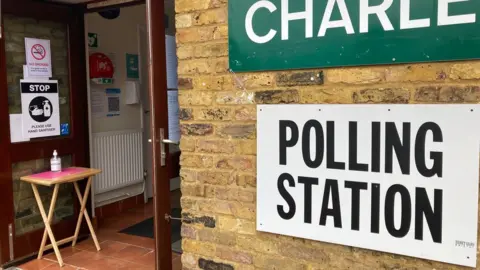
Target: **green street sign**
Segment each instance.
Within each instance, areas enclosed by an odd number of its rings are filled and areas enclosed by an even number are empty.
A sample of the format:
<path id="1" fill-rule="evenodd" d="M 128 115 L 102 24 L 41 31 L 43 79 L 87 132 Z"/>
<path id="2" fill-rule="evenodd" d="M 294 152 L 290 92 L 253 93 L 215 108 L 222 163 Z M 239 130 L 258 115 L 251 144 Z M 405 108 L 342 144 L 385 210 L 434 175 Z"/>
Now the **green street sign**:
<path id="1" fill-rule="evenodd" d="M 88 33 L 88 43 L 89 47 L 93 48 L 97 48 L 98 46 L 98 37 L 96 33 Z"/>
<path id="2" fill-rule="evenodd" d="M 229 1 L 229 52 L 230 68 L 234 71 L 256 71 L 370 65 L 476 59 L 480 58 L 480 23 L 476 16 L 480 9 L 480 1 L 472 0 L 259 0 Z"/>

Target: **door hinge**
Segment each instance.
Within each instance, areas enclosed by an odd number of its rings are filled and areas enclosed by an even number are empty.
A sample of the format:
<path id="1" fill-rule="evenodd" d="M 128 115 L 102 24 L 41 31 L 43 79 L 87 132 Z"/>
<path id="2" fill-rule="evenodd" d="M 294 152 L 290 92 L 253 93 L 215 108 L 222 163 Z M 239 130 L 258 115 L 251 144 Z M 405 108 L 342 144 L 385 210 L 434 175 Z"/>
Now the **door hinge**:
<path id="1" fill-rule="evenodd" d="M 190 223 L 194 221 L 192 218 L 183 217 L 179 218 L 173 217 L 170 215 L 166 213 L 165 212 L 165 216 L 164 216 L 166 221 L 169 222 L 172 220 L 176 220 L 189 223 L 190 221 Z"/>
<path id="2" fill-rule="evenodd" d="M 14 259 L 14 252 L 13 235 L 13 228 L 11 222 L 8 226 L 9 242 L 9 255 L 10 261 L 13 261 Z"/>

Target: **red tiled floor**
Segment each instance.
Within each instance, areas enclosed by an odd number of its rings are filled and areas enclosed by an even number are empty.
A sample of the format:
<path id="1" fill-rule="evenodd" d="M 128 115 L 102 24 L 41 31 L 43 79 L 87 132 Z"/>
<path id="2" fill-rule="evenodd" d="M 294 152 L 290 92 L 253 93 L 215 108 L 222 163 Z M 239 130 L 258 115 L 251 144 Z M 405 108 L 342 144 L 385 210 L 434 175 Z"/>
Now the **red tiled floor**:
<path id="1" fill-rule="evenodd" d="M 53 262 L 52 261 L 42 260 L 33 260 L 21 266 L 20 268 L 24 270 L 32 270 L 43 269 L 53 264 Z"/>
<path id="2" fill-rule="evenodd" d="M 34 260 L 18 267 L 24 270 L 52 270 L 56 269 L 69 270 L 75 269 L 100 270 L 114 269 L 121 270 L 155 270 L 155 265 L 154 240 L 149 238 L 140 237 L 119 233 L 119 231 L 153 216 L 153 209 L 151 201 L 149 204 L 127 211 L 120 216 L 109 219 L 103 221 L 101 226 L 96 232 L 100 243 L 101 251 L 97 251 L 92 239 L 85 240 L 79 243 L 74 247 L 67 247 L 61 250 L 61 254 L 65 264 L 63 268 L 59 267 L 54 253 L 50 253 L 40 260 Z M 181 256 L 172 252 L 172 270 L 182 270 Z"/>

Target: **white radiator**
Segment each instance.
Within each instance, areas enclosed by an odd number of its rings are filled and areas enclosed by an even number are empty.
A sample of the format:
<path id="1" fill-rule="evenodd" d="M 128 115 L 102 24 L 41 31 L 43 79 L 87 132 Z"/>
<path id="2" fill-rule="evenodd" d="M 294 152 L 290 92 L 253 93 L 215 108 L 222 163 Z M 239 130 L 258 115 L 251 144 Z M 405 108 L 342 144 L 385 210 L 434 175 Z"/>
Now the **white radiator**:
<path id="1" fill-rule="evenodd" d="M 128 187 L 141 183 L 143 184 L 143 144 L 142 146 L 143 135 L 141 130 L 130 130 L 125 131 L 98 133 L 93 134 L 93 144 L 92 167 L 101 169 L 102 173 L 97 176 L 93 183 L 93 191 L 95 195 L 109 193 L 113 194 L 108 198 L 104 198 L 102 201 L 115 199 L 115 197 L 124 197 L 118 199 L 123 199 L 126 197 L 139 195 L 122 191 L 123 195 L 114 191 L 124 190 Z"/>

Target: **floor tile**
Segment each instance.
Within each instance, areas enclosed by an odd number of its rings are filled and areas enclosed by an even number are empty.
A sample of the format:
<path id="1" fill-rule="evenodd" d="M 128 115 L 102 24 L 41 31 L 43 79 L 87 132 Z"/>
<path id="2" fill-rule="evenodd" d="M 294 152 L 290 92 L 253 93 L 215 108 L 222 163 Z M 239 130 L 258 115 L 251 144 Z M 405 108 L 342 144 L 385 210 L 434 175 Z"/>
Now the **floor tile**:
<path id="1" fill-rule="evenodd" d="M 137 257 L 132 259 L 132 262 L 146 266 L 150 266 L 155 265 L 155 252 L 153 251 L 150 252 L 142 256 Z"/>
<path id="2" fill-rule="evenodd" d="M 151 250 L 140 247 L 134 246 L 127 246 L 127 247 L 115 253 L 112 253 L 111 256 L 120 259 L 131 262 L 137 258 L 147 254 L 151 252 Z"/>
<path id="3" fill-rule="evenodd" d="M 86 251 L 82 251 L 78 253 L 77 253 L 72 256 L 65 259 L 64 260 L 65 263 L 71 265 L 78 267 L 85 268 L 89 269 L 88 268 L 89 265 L 92 264 L 101 259 L 105 257 L 95 252 Z"/>
<path id="4" fill-rule="evenodd" d="M 60 267 L 58 263 L 55 263 L 47 267 L 42 269 L 43 270 L 76 270 L 80 268 L 69 265 L 65 265 L 62 267 Z"/>
<path id="5" fill-rule="evenodd" d="M 62 268 L 59 268 L 54 252 L 44 256 L 44 260 L 35 260 L 18 267 L 25 270 L 33 269 L 31 270 L 44 269 L 51 270 L 60 269 L 65 270 L 80 269 L 94 270 L 98 269 L 135 270 L 155 270 L 155 255 L 154 250 L 155 244 L 154 239 L 147 238 L 118 233 L 121 230 L 144 220 L 153 215 L 153 205 L 151 202 L 146 205 L 142 205 L 119 216 L 104 220 L 101 226 L 96 232 L 102 250 L 97 252 L 92 238 L 79 242 L 74 248 L 68 247 L 61 250 L 62 257 L 66 265 Z M 172 253 L 172 264 L 173 270 L 182 270 L 180 254 Z"/>
<path id="6" fill-rule="evenodd" d="M 23 270 L 38 270 L 43 269 L 48 266 L 53 264 L 54 262 L 41 259 L 39 260 L 35 259 L 19 267 L 20 268 Z"/>
<path id="7" fill-rule="evenodd" d="M 79 249 L 70 247 L 68 247 L 61 249 L 60 252 L 61 255 L 63 260 L 65 261 L 65 259 L 70 257 L 77 253 L 82 252 Z M 57 261 L 56 253 L 52 252 L 48 254 L 43 256 L 43 258 L 53 261 Z"/>

